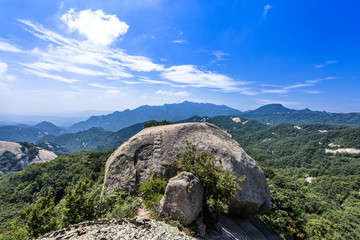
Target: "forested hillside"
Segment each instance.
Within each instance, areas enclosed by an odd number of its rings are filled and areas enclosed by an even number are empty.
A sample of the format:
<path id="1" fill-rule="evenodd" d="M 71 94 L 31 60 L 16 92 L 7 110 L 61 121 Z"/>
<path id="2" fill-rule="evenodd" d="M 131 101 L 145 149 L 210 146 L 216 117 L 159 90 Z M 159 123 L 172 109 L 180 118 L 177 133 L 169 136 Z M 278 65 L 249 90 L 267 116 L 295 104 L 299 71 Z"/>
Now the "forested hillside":
<path id="1" fill-rule="evenodd" d="M 246 151 L 251 156 L 263 167 L 271 190 L 273 202 L 273 209 L 268 213 L 259 217 L 280 234 L 285 233 L 295 239 L 359 239 L 360 235 L 360 152 L 354 153 L 327 153 L 326 150 L 347 149 L 360 150 L 360 127 L 351 127 L 343 125 L 300 125 L 282 124 L 264 128 L 249 134 L 243 131 L 245 126 L 234 127 L 232 121 L 215 121 L 213 118 L 213 122 L 228 130 Z"/>
<path id="2" fill-rule="evenodd" d="M 234 116 L 219 116 L 212 118 L 193 117 L 186 122 L 198 122 L 205 121 L 215 124 L 231 134 L 236 141 L 259 163 L 266 175 L 272 195 L 273 209 L 259 218 L 285 239 L 360 239 L 360 154 L 355 151 L 360 149 L 360 128 L 347 125 L 331 125 L 317 124 L 305 125 L 283 124 L 272 126 Z M 110 208 L 106 208 L 99 199 L 105 161 L 112 151 L 104 152 L 81 152 L 62 155 L 52 162 L 32 165 L 20 172 L 5 175 L 0 179 L 1 227 L 1 237 L 9 240 L 11 236 L 17 239 L 28 239 L 23 236 L 35 236 L 77 221 L 95 219 L 102 216 L 125 216 L 139 203 L 122 193 L 112 197 Z M 349 152 L 340 153 L 330 152 L 345 149 Z M 121 205 L 117 208 L 112 205 L 116 201 Z M 130 136 L 134 128 L 129 128 L 127 132 Z M 71 216 L 71 211 L 66 209 L 73 209 L 76 213 Z M 111 138 L 102 140 L 112 142 Z M 36 233 L 38 225 L 42 226 Z M 41 215 L 33 215 L 36 211 Z"/>
<path id="3" fill-rule="evenodd" d="M 44 148 L 49 150 L 63 152 L 63 153 L 70 152 L 74 152 L 84 150 L 88 150 L 105 151 L 112 148 L 117 147 L 133 135 L 140 131 L 144 128 L 144 124 L 140 123 L 131 126 L 120 130 L 115 132 L 107 131 L 101 128 L 96 128 L 94 127 L 87 130 L 75 133 L 71 133 L 65 134 L 58 136 L 48 136 L 44 137 L 37 142 L 37 144 Z"/>

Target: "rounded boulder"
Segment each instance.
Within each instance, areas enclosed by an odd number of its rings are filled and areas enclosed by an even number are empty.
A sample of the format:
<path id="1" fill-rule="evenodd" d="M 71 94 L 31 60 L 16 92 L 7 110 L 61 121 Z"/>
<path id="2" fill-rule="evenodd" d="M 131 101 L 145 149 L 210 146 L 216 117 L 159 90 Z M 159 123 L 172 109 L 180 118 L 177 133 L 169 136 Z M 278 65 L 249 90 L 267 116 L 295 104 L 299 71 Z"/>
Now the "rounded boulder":
<path id="1" fill-rule="evenodd" d="M 198 151 L 205 151 L 214 154 L 216 158 L 221 159 L 223 167 L 231 173 L 240 176 L 244 176 L 245 180 L 238 183 L 240 188 L 236 195 L 231 197 L 231 202 L 229 206 L 229 213 L 236 216 L 245 217 L 252 216 L 266 211 L 271 208 L 271 200 L 269 188 L 264 175 L 262 171 L 254 159 L 249 156 L 230 135 L 214 125 L 207 123 L 184 123 L 146 128 L 135 135 L 123 144 L 111 155 L 107 161 L 105 169 L 105 177 L 103 189 L 103 194 L 112 193 L 115 189 L 120 188 L 131 193 L 135 193 L 139 183 L 150 179 L 153 174 L 157 177 L 165 178 L 169 179 L 177 175 L 176 157 L 179 153 L 183 153 L 188 142 L 195 145 Z"/>

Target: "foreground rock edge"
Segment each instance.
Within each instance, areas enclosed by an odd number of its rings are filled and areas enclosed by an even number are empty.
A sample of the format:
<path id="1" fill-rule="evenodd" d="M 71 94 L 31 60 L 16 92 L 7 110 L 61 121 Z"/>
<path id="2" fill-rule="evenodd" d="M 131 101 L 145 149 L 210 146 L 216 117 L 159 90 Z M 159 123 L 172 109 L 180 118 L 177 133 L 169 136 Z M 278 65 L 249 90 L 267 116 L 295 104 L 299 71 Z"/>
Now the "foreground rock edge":
<path id="1" fill-rule="evenodd" d="M 157 221 L 153 221 L 149 219 L 100 219 L 102 220 L 89 221 L 71 225 L 67 227 L 41 236 L 38 240 L 77 239 L 87 240 L 98 239 L 140 239 L 142 240 L 161 239 L 188 240 L 195 239 L 188 236 L 181 232 L 175 227 L 169 225 L 163 222 Z"/>

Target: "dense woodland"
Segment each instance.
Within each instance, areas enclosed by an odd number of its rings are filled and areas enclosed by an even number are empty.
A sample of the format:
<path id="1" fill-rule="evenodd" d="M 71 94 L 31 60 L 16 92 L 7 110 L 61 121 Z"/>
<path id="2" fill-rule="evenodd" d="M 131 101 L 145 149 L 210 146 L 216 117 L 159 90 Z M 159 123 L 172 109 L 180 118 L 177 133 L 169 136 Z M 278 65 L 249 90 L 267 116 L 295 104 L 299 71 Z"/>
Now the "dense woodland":
<path id="1" fill-rule="evenodd" d="M 245 151 L 259 163 L 267 178 L 272 194 L 273 209 L 259 218 L 285 239 L 360 239 L 360 154 L 336 154 L 326 153 L 324 149 L 347 148 L 360 148 L 360 128 L 346 125 L 332 125 L 316 124 L 304 125 L 282 124 L 270 126 L 254 121 L 242 119 L 238 121 L 228 117 L 201 118 L 195 117 L 185 121 L 205 121 L 210 122 L 229 132 Z M 104 152 L 84 151 L 65 154 L 50 162 L 30 165 L 23 171 L 4 174 L 0 178 L 0 239 L 29 239 L 73 223 L 105 217 L 131 217 L 140 203 L 137 199 L 120 191 L 104 199 L 99 198 L 106 160 L 113 150 Z"/>

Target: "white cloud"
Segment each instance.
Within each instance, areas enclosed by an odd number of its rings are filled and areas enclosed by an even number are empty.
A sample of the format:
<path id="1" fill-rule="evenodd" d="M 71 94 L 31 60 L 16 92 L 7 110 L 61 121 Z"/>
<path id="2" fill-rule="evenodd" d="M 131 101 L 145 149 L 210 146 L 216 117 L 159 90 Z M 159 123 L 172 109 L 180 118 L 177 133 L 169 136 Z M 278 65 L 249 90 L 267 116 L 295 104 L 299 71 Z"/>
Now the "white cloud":
<path id="1" fill-rule="evenodd" d="M 6 63 L 0 62 L 0 75 L 2 75 L 7 71 L 8 65 Z"/>
<path id="2" fill-rule="evenodd" d="M 10 84 L 8 84 L 16 79 L 16 77 L 15 76 L 4 74 L 7 72 L 8 66 L 6 63 L 0 62 L 0 90 L 9 92 L 8 91 L 10 90 Z"/>
<path id="3" fill-rule="evenodd" d="M 156 71 L 163 71 L 164 69 L 163 65 L 156 64 L 152 62 L 149 58 L 140 56 L 136 56 L 124 55 L 119 58 L 124 62 L 124 66 L 128 67 L 129 68 L 134 71 L 141 71 L 145 72 Z"/>
<path id="4" fill-rule="evenodd" d="M 6 78 L 10 76 L 3 75 L 6 73 L 8 66 L 6 63 L 0 62 L 0 90 L 4 92 L 9 92 L 10 87 L 9 84 L 6 83 L 1 80 L 10 80 Z"/>
<path id="5" fill-rule="evenodd" d="M 272 87 L 269 89 L 263 89 L 262 88 L 261 93 L 272 93 L 276 94 L 287 93 L 291 91 L 293 91 L 299 88 L 311 87 L 320 82 L 326 80 L 335 79 L 335 77 L 327 77 L 323 78 L 319 78 L 311 80 L 307 80 L 305 83 L 299 83 L 287 86 L 278 86 L 274 85 L 262 84 L 259 86 L 266 87 Z M 307 90 L 302 90 L 302 92 L 309 93 L 313 93 L 311 94 L 317 93 L 321 93 L 317 91 Z"/>
<path id="6" fill-rule="evenodd" d="M 102 85 L 104 84 L 93 83 L 89 83 L 88 85 L 93 87 L 105 89 L 114 89 L 114 87 L 110 86 Z"/>
<path id="7" fill-rule="evenodd" d="M 171 96 L 186 97 L 191 95 L 187 92 L 185 91 L 180 91 L 176 92 L 168 91 L 159 90 L 155 92 L 157 93 L 155 94 L 159 94 L 169 96 Z"/>
<path id="8" fill-rule="evenodd" d="M 189 43 L 185 40 L 174 40 L 170 42 L 173 42 L 171 43 L 181 44 L 185 44 Z"/>
<path id="9" fill-rule="evenodd" d="M 67 78 L 57 75 L 46 73 L 38 71 L 31 69 L 25 69 L 24 72 L 26 73 L 35 75 L 41 77 L 55 80 L 63 82 L 70 83 L 78 82 L 79 80 Z"/>
<path id="10" fill-rule="evenodd" d="M 17 53 L 21 52 L 21 50 L 15 46 L 6 42 L 2 41 L 0 41 L 0 51 L 11 52 L 13 52 Z"/>
<path id="11" fill-rule="evenodd" d="M 36 23 L 30 22 L 32 21 L 22 19 L 18 19 L 18 21 L 22 23 L 31 28 L 32 29 L 25 29 L 35 36 L 42 40 L 54 43 L 60 46 L 66 46 L 77 47 L 76 43 L 71 39 L 68 39 L 56 33 L 45 28 L 41 25 Z"/>
<path id="12" fill-rule="evenodd" d="M 269 4 L 267 4 L 264 6 L 263 17 L 264 17 L 268 14 L 269 10 L 273 7 Z"/>
<path id="13" fill-rule="evenodd" d="M 263 92 L 261 93 L 278 93 L 278 94 L 282 93 L 286 93 L 289 91 L 286 89 L 265 89 L 261 91 Z"/>
<path id="14" fill-rule="evenodd" d="M 202 87 L 234 92 L 239 92 L 249 90 L 244 88 L 239 88 L 238 85 L 242 85 L 246 83 L 242 82 L 236 82 L 231 78 L 225 75 L 216 73 L 215 72 L 205 71 L 198 70 L 195 66 L 191 65 L 180 65 L 178 66 L 173 66 L 169 68 L 165 69 L 165 71 L 161 73 L 162 77 L 176 83 L 181 84 L 185 86 L 189 86 L 193 87 L 202 88 Z"/>
<path id="15" fill-rule="evenodd" d="M 110 45 L 118 36 L 123 35 L 127 32 L 129 27 L 126 23 L 121 21 L 114 15 L 109 15 L 105 14 L 102 10 L 93 11 L 88 9 L 81 11 L 77 13 L 74 9 L 69 9 L 68 13 L 64 14 L 61 18 L 67 25 L 71 31 L 77 31 L 81 34 L 85 35 L 89 41 L 97 44 L 106 45 Z"/>
<path id="16" fill-rule="evenodd" d="M 320 94 L 323 92 L 319 91 L 313 90 L 307 90 L 309 91 L 304 91 L 305 93 L 314 94 Z"/>
<path id="17" fill-rule="evenodd" d="M 285 89 L 293 89 L 312 86 L 315 84 L 311 83 L 299 83 L 301 84 L 296 84 L 285 87 Z"/>
<path id="18" fill-rule="evenodd" d="M 103 76 L 107 75 L 103 72 L 85 68 L 77 67 L 77 66 L 62 62 L 36 62 L 32 63 L 26 64 L 21 64 L 29 68 L 42 71 L 58 71 L 62 72 L 64 71 L 68 72 L 82 75 L 97 76 Z"/>
<path id="19" fill-rule="evenodd" d="M 106 46 L 95 45 L 85 41 L 81 42 L 74 39 L 64 37 L 47 29 L 40 25 L 26 20 L 18 20 L 31 29 L 29 31 L 35 36 L 45 41 L 50 43 L 46 49 L 42 49 L 36 48 L 28 53 L 39 59 L 32 63 L 21 63 L 24 65 L 37 71 L 50 73 L 51 71 L 66 72 L 90 76 L 103 76 L 109 79 L 114 79 L 131 78 L 135 76 L 128 71 L 144 72 L 161 71 L 164 69 L 163 65 L 154 63 L 151 59 L 141 56 L 135 56 L 127 54 L 124 50 L 117 48 L 110 48 Z M 89 67 L 82 66 L 87 64 Z"/>
<path id="20" fill-rule="evenodd" d="M 225 56 L 229 56 L 230 54 L 220 51 L 213 51 L 212 54 L 215 55 L 217 61 L 220 61 L 227 60 L 223 57 Z"/>
<path id="21" fill-rule="evenodd" d="M 335 64 L 339 61 L 329 60 L 331 61 L 327 61 L 323 63 L 315 65 L 314 68 L 322 68 L 328 65 L 333 64 Z"/>

